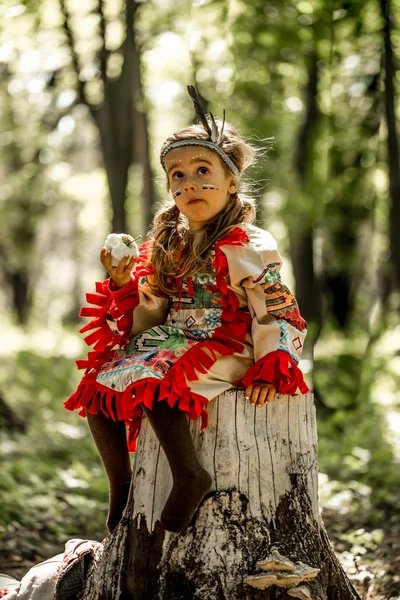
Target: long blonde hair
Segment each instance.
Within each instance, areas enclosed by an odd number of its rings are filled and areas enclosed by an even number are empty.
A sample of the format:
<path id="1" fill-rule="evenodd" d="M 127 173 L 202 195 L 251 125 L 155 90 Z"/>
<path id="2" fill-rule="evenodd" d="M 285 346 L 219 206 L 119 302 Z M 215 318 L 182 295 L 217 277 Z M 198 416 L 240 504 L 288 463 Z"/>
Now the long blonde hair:
<path id="1" fill-rule="evenodd" d="M 216 242 L 227 234 L 230 229 L 242 223 L 252 223 L 256 217 L 255 201 L 242 191 L 247 185 L 240 181 L 240 190 L 230 195 L 226 206 L 200 229 L 190 230 L 187 219 L 179 210 L 173 200 L 166 200 L 156 214 L 148 238 L 152 242 L 151 261 L 154 273 L 153 285 L 168 296 L 177 293 L 178 287 L 176 279 L 179 274 L 180 279 L 196 273 L 205 273 L 211 270 L 211 251 Z M 256 148 L 242 138 L 238 131 L 230 124 L 225 122 L 223 139 L 220 146 L 233 162 L 241 173 L 255 161 Z M 202 125 L 194 124 L 175 133 L 166 139 L 160 151 L 161 156 L 164 149 L 174 141 L 188 139 L 209 139 Z M 221 159 L 226 175 L 236 179 Z M 222 121 L 216 120 L 219 129 L 222 125 Z M 239 186 L 239 181 L 234 182 Z M 169 186 L 167 179 L 167 191 Z"/>

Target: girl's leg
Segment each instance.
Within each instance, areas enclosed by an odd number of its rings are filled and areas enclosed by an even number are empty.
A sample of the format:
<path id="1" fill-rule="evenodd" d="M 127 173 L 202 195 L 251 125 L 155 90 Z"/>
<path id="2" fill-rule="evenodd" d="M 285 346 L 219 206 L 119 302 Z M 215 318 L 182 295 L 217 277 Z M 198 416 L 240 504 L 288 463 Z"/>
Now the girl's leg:
<path id="1" fill-rule="evenodd" d="M 106 417 L 103 413 L 91 414 L 87 412 L 87 418 L 91 432 L 101 458 L 109 480 L 110 489 L 109 506 L 109 513 L 107 519 L 107 526 L 109 533 L 115 528 L 121 519 L 123 510 L 125 509 L 128 497 L 132 472 L 127 444 L 126 433 L 126 427 L 123 421 L 114 422 L 111 418 Z"/>
<path id="2" fill-rule="evenodd" d="M 167 457 L 173 478 L 173 488 L 161 515 L 161 522 L 164 528 L 169 531 L 179 532 L 187 527 L 204 496 L 210 489 L 212 482 L 210 475 L 200 464 L 194 447 L 188 424 L 186 413 L 176 407 L 170 408 L 165 401 L 159 402 L 155 397 L 151 411 L 143 406 L 145 412 Z"/>

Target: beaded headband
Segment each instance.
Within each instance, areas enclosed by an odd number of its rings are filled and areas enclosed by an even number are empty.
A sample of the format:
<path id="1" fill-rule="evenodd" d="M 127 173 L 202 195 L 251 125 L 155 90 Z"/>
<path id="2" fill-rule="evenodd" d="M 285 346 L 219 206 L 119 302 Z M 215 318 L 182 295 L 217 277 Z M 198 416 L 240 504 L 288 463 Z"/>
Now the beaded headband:
<path id="1" fill-rule="evenodd" d="M 223 112 L 223 123 L 219 132 L 213 114 L 210 112 L 211 127 L 201 100 L 195 87 L 193 86 L 187 86 L 188 93 L 192 99 L 196 114 L 209 136 L 209 140 L 197 139 L 196 138 L 179 140 L 173 142 L 164 149 L 160 157 L 161 163 L 166 172 L 165 157 L 168 152 L 175 148 L 183 146 L 193 145 L 206 147 L 216 152 L 228 167 L 231 172 L 239 179 L 240 174 L 239 170 L 233 162 L 220 146 L 223 138 L 223 133 L 225 122 L 225 109 Z"/>

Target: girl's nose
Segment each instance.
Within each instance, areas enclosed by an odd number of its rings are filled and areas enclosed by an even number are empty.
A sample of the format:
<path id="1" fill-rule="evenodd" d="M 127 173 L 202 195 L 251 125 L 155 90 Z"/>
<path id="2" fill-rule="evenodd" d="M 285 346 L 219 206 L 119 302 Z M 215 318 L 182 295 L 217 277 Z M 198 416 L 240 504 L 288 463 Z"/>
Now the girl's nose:
<path id="1" fill-rule="evenodd" d="M 184 184 L 183 189 L 185 192 L 194 191 L 197 189 L 194 183 L 188 181 Z"/>

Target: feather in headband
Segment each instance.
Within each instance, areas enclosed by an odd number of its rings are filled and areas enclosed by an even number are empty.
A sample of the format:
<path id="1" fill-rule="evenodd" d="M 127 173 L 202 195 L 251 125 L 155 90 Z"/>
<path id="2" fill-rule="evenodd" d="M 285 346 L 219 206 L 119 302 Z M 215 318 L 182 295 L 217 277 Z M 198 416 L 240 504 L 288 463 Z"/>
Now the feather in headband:
<path id="1" fill-rule="evenodd" d="M 187 85 L 187 90 L 193 102 L 195 113 L 201 123 L 209 136 L 209 140 L 196 139 L 196 138 L 180 140 L 173 142 L 165 148 L 160 158 L 164 170 L 166 170 L 165 163 L 165 155 L 171 150 L 178 147 L 188 145 L 197 145 L 207 147 L 216 152 L 225 163 L 233 174 L 239 178 L 240 173 L 237 167 L 220 146 L 222 141 L 225 122 L 225 110 L 223 110 L 223 121 L 219 132 L 213 113 L 209 113 L 211 124 L 210 124 L 201 99 L 195 87 L 191 85 Z"/>

